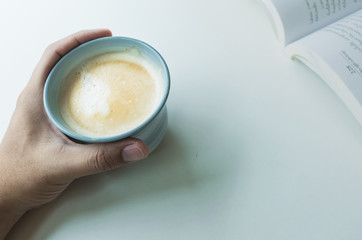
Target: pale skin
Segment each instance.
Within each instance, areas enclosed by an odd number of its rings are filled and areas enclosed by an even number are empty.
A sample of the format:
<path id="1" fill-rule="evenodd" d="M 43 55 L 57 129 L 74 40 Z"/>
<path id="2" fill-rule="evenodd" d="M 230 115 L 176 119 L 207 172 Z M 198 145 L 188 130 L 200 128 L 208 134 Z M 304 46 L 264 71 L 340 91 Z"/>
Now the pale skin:
<path id="1" fill-rule="evenodd" d="M 0 239 L 4 239 L 13 226 L 27 211 L 41 206 L 55 199 L 71 182 L 80 177 L 111 170 L 147 157 L 149 153 L 147 147 L 142 141 L 130 138 L 111 143 L 83 145 L 72 141 L 52 125 L 45 112 L 43 105 L 43 89 L 48 74 L 59 59 L 72 49 L 83 43 L 94 39 L 113 35 L 110 31 L 106 29 L 80 31 L 50 45 L 44 52 L 27 85 L 18 98 L 17 104 L 8 128 L 0 145 Z"/>

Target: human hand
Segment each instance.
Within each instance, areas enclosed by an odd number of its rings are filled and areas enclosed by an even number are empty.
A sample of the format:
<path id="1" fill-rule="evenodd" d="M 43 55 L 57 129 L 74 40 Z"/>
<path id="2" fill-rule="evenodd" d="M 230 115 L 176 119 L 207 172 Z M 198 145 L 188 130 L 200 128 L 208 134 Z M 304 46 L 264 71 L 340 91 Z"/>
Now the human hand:
<path id="1" fill-rule="evenodd" d="M 108 29 L 81 31 L 56 42 L 50 45 L 45 51 L 34 71 L 29 82 L 19 97 L 9 126 L 0 146 L 0 239 L 3 239 L 14 224 L 25 212 L 33 208 L 38 207 L 53 200 L 76 178 L 113 169 L 144 158 L 148 156 L 148 148 L 142 141 L 131 138 L 112 143 L 83 145 L 74 142 L 64 135 L 51 123 L 46 114 L 43 105 L 43 90 L 46 79 L 53 66 L 68 52 L 79 45 L 93 39 L 113 35 Z"/>

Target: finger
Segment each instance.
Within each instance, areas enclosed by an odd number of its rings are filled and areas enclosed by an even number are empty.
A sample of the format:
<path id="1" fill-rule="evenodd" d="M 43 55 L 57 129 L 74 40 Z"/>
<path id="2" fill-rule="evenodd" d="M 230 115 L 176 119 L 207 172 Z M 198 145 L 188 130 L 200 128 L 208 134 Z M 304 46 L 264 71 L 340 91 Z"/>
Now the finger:
<path id="1" fill-rule="evenodd" d="M 122 166 L 145 158 L 148 156 L 149 152 L 147 145 L 140 140 L 129 138 L 131 139 L 125 139 L 117 142 L 100 144 L 78 145 L 73 146 L 68 152 L 69 154 L 67 165 L 65 168 L 70 177 L 74 179 L 80 177 L 97 173 L 108 171 Z"/>
<path id="2" fill-rule="evenodd" d="M 82 44 L 91 40 L 103 37 L 111 36 L 112 34 L 110 30 L 106 29 L 96 29 L 94 30 L 86 30 L 80 31 L 62 39 L 48 46 L 35 69 L 32 76 L 31 81 L 38 88 L 42 88 L 44 85 L 46 79 L 51 70 L 58 61 L 67 53 L 74 48 Z"/>

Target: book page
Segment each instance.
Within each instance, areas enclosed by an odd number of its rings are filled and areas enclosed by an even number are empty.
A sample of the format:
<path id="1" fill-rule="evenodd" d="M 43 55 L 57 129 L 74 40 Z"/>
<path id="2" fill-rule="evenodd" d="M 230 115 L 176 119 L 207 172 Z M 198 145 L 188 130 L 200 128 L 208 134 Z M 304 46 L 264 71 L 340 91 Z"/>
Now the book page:
<path id="1" fill-rule="evenodd" d="M 341 18 L 362 8 L 362 0 L 264 0 L 265 5 L 273 12 L 275 10 L 278 12 L 284 33 L 278 33 L 278 35 L 282 35 L 284 39 L 281 39 L 284 45 L 287 45 Z M 270 4 L 274 5 L 275 9 L 271 9 Z M 276 17 L 274 13 L 274 20 Z"/>
<path id="2" fill-rule="evenodd" d="M 346 101 L 347 94 L 351 93 L 358 103 L 360 110 L 362 103 L 362 9 L 305 37 L 291 44 L 287 48 L 288 52 L 296 55 L 296 57 L 307 61 L 306 64 L 308 65 L 325 79 L 328 84 L 338 93 L 345 86 L 347 90 L 343 94 L 339 94 L 342 99 L 348 105 L 352 105 Z M 328 69 L 323 65 L 328 65 Z M 333 77 L 332 71 L 336 75 Z M 358 107 L 356 102 L 355 106 Z"/>

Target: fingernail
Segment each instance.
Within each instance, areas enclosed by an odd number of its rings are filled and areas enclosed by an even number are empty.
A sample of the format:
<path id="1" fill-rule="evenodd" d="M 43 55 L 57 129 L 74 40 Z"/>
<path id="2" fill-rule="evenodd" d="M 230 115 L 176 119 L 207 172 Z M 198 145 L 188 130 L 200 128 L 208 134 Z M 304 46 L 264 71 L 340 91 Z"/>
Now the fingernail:
<path id="1" fill-rule="evenodd" d="M 141 148 L 136 145 L 138 144 L 134 144 L 127 146 L 123 149 L 122 154 L 123 160 L 126 162 L 132 162 L 140 160 L 144 158 L 145 158 L 146 155 Z"/>

